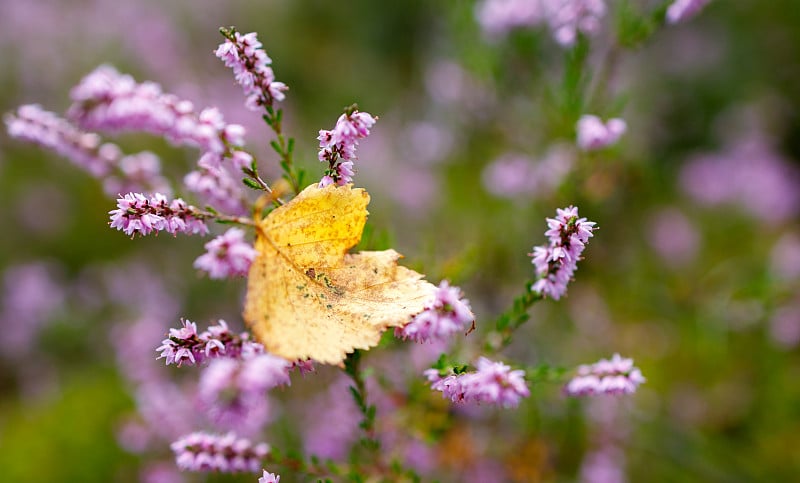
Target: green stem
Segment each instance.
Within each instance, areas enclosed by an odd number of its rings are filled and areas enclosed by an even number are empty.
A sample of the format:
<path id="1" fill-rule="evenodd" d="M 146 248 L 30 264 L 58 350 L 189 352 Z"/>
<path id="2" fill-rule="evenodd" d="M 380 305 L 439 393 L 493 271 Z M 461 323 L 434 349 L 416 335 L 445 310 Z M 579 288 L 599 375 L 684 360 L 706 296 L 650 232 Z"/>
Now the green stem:
<path id="1" fill-rule="evenodd" d="M 380 443 L 376 437 L 375 424 L 376 406 L 367 404 L 367 393 L 365 381 L 363 377 L 363 373 L 360 368 L 361 351 L 356 350 L 344 360 L 345 372 L 353 379 L 354 386 L 350 386 L 350 392 L 363 417 L 362 421 L 359 425 L 366 435 L 361 441 L 362 445 L 367 449 L 372 450 L 378 450 L 380 447 Z"/>
<path id="2" fill-rule="evenodd" d="M 489 353 L 495 353 L 499 351 L 510 343 L 513 332 L 526 322 L 529 318 L 528 311 L 533 304 L 544 298 L 540 293 L 531 290 L 536 280 L 531 280 L 526 283 L 525 292 L 516 298 L 510 308 L 496 319 L 494 330 L 488 334 L 484 349 Z"/>

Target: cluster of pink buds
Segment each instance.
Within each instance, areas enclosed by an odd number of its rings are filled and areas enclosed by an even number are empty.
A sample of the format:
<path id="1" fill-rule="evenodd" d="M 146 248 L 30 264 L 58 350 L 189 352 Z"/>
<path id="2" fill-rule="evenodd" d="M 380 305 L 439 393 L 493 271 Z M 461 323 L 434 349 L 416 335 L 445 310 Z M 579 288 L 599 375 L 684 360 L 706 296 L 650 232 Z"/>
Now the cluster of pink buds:
<path id="1" fill-rule="evenodd" d="M 285 97 L 284 92 L 289 89 L 284 83 L 276 81 L 274 73 L 270 65 L 272 61 L 263 49 L 263 45 L 257 38 L 257 34 L 253 32 L 244 35 L 232 29 L 220 29 L 227 40 L 216 49 L 215 55 L 224 62 L 226 66 L 233 70 L 235 79 L 242 87 L 247 98 L 246 105 L 250 110 L 258 110 L 265 106 L 272 106 L 275 101 L 282 101 Z"/>
<path id="2" fill-rule="evenodd" d="M 208 234 L 208 228 L 196 209 L 186 203 L 181 199 L 168 200 L 163 194 L 157 193 L 149 197 L 139 193 L 129 193 L 117 200 L 117 209 L 110 211 L 110 226 L 131 236 L 138 234 L 144 236 L 153 232 L 164 231 L 174 235 L 178 233 L 195 234 Z"/>
<path id="3" fill-rule="evenodd" d="M 232 228 L 204 245 L 207 252 L 196 259 L 193 267 L 207 272 L 212 279 L 220 279 L 237 276 L 247 276 L 251 263 L 258 253 L 245 239 L 245 232 L 238 228 Z"/>
<path id="4" fill-rule="evenodd" d="M 525 382 L 523 370 L 513 370 L 507 365 L 481 357 L 476 364 L 477 371 L 460 374 L 452 374 L 443 376 L 438 369 L 427 369 L 425 374 L 431 384 L 431 389 L 441 391 L 445 397 L 454 402 L 473 402 L 493 404 L 508 408 L 517 406 L 522 398 L 530 396 L 530 392 Z"/>
<path id="5" fill-rule="evenodd" d="M 44 110 L 40 105 L 23 105 L 17 109 L 16 113 L 5 116 L 5 121 L 10 136 L 30 142 L 51 150 L 70 160 L 75 165 L 85 170 L 95 177 L 103 180 L 105 193 L 113 196 L 123 192 L 142 190 L 153 192 L 170 193 L 171 189 L 166 179 L 161 176 L 160 161 L 156 155 L 147 151 L 125 156 L 116 144 L 102 141 L 98 134 L 80 130 L 68 121 L 51 112 Z"/>
<path id="6" fill-rule="evenodd" d="M 223 427 L 245 431 L 251 434 L 261 428 L 269 416 L 266 392 L 277 386 L 290 384 L 289 371 L 292 365 L 283 358 L 266 353 L 262 353 L 238 359 L 226 358 L 219 358 L 212 360 L 202 373 L 198 386 L 198 400 L 213 422 Z"/>
<path id="7" fill-rule="evenodd" d="M 236 334 L 230 331 L 225 320 L 219 320 L 217 325 L 212 325 L 205 331 L 198 333 L 196 323 L 183 319 L 181 328 L 173 328 L 169 329 L 169 335 L 156 350 L 161 352 L 159 359 L 164 358 L 167 364 L 186 365 L 194 365 L 199 364 L 206 360 L 218 357 L 241 358 L 263 353 L 264 349 L 261 344 L 251 341 L 248 333 Z"/>
<path id="8" fill-rule="evenodd" d="M 354 175 L 354 162 L 357 158 L 355 153 L 358 145 L 358 140 L 367 137 L 370 133 L 370 129 L 375 123 L 377 118 L 365 112 L 360 112 L 355 109 L 350 109 L 340 116 L 333 130 L 319 130 L 320 151 L 317 156 L 321 162 L 327 162 L 329 166 L 320 182 L 319 187 L 335 184 L 341 186 L 351 182 Z"/>
<path id="9" fill-rule="evenodd" d="M 627 124 L 622 118 L 613 118 L 604 123 L 599 117 L 592 115 L 583 115 L 578 122 L 577 127 L 577 143 L 580 148 L 585 151 L 597 150 L 617 143 L 620 138 L 627 130 Z"/>
<path id="10" fill-rule="evenodd" d="M 606 12 L 605 0 L 551 0 L 543 2 L 545 15 L 553 33 L 554 39 L 563 46 L 572 46 L 576 41 L 579 33 L 591 35 L 595 34 L 601 29 L 601 20 Z"/>
<path id="11" fill-rule="evenodd" d="M 243 146 L 245 129 L 238 124 L 226 124 L 220 111 L 215 108 L 206 108 L 198 114 L 190 101 L 180 99 L 173 95 L 164 93 L 158 84 L 151 82 L 137 83 L 131 76 L 121 74 L 110 66 L 100 66 L 85 77 L 71 92 L 73 103 L 68 112 L 68 117 L 84 128 L 112 132 L 141 131 L 164 137 L 174 144 L 198 147 L 204 152 L 224 153 L 228 146 Z"/>
<path id="12" fill-rule="evenodd" d="M 254 445 L 247 439 L 239 438 L 233 433 L 221 436 L 200 432 L 196 432 L 178 439 L 170 445 L 176 456 L 176 462 L 179 468 L 190 471 L 248 472 L 255 473 L 262 469 L 261 462 L 269 452 L 269 447 L 265 442 Z"/>
<path id="13" fill-rule="evenodd" d="M 544 233 L 549 239 L 549 245 L 533 247 L 532 262 L 536 268 L 538 279 L 533 285 L 532 290 L 541 294 L 557 300 L 566 293 L 568 283 L 571 280 L 586 244 L 593 235 L 596 223 L 588 221 L 584 218 L 578 218 L 578 208 L 572 207 L 557 210 L 557 217 L 547 219 L 549 229 Z"/>
<path id="14" fill-rule="evenodd" d="M 474 321 L 474 317 L 467 299 L 463 298 L 461 290 L 457 287 L 451 287 L 446 280 L 441 282 L 435 293 L 434 298 L 426 304 L 425 309 L 402 328 L 395 329 L 395 336 L 405 339 L 410 339 L 416 342 L 425 342 L 433 340 L 443 340 L 455 333 L 461 331 L 467 331 L 469 327 Z"/>
<path id="15" fill-rule="evenodd" d="M 610 360 L 604 359 L 590 365 L 581 365 L 577 370 L 577 375 L 569 381 L 564 390 L 567 395 L 574 396 L 587 396 L 605 394 L 629 394 L 634 393 L 639 385 L 646 381 L 638 368 L 633 365 L 633 360 L 629 358 L 623 358 L 617 353 Z"/>

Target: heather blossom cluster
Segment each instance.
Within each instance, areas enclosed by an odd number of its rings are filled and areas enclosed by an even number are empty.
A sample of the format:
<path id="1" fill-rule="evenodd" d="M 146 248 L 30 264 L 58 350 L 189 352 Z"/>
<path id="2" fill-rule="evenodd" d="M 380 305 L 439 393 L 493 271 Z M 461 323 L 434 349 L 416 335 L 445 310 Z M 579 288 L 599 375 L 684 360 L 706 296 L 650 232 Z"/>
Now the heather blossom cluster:
<path id="1" fill-rule="evenodd" d="M 256 161 L 244 148 L 244 127 L 227 123 L 216 107 L 196 111 L 192 103 L 162 91 L 158 83 L 140 83 L 108 66 L 101 66 L 82 80 L 71 92 L 73 103 L 66 120 L 35 106 L 24 106 L 6 119 L 10 134 L 56 150 L 118 190 L 117 208 L 109 212 L 110 226 L 132 237 L 163 231 L 172 234 L 207 234 L 209 219 L 253 226 L 252 220 L 234 216 L 285 202 L 257 173 Z M 178 467 L 189 471 L 258 472 L 270 446 L 239 437 L 259 432 L 272 416 L 267 392 L 278 386 L 290 386 L 290 370 L 297 368 L 304 374 L 313 371 L 312 360 L 290 361 L 269 353 L 246 332 L 233 333 L 223 319 L 199 333 L 195 322 L 182 319 L 180 327 L 172 328 L 156 350 L 167 365 L 194 366 L 204 365 L 197 388 L 197 404 L 217 427 L 237 430 L 222 436 L 199 432 L 186 435 L 171 443 Z M 221 29 L 226 39 L 214 52 L 232 71 L 247 98 L 246 105 L 251 110 L 265 109 L 264 119 L 278 136 L 272 147 L 279 153 L 285 176 L 298 194 L 300 188 L 291 167 L 292 140 L 285 140 L 280 127 L 282 110 L 273 110 L 273 103 L 283 101 L 288 86 L 275 80 L 270 59 L 255 33 L 242 34 L 232 29 Z M 569 206 L 547 220 L 549 244 L 532 249 L 537 279 L 524 295 L 530 303 L 543 297 L 559 299 L 566 291 L 586 244 L 593 234 L 596 224 L 578 216 L 578 208 Z M 530 395 L 524 371 L 480 356 L 471 373 L 458 366 L 432 368 L 423 372 L 432 389 L 455 403 L 470 402 L 513 408 Z M 547 22 L 559 44 L 574 45 L 578 35 L 596 33 L 606 8 L 603 0 L 543 0 L 538 2 L 486 0 L 479 11 L 494 31 L 505 25 Z M 159 159 L 150 153 L 122 156 L 120 148 L 83 129 L 111 132 L 140 131 L 161 136 L 176 145 L 197 147 L 201 152 L 197 168 L 184 177 L 185 186 L 210 204 L 204 211 L 179 199 L 171 199 L 168 183 L 161 177 Z M 457 332 L 471 333 L 475 328 L 475 316 L 461 289 L 443 280 L 421 312 L 395 331 L 396 337 L 421 343 L 443 341 Z M 344 112 L 331 130 L 320 130 L 318 159 L 328 165 L 318 187 L 352 183 L 358 142 L 367 137 L 378 118 L 352 107 Z M 205 244 L 206 252 L 195 260 L 194 267 L 217 279 L 246 275 L 258 254 L 241 228 L 232 228 Z M 631 393 L 645 380 L 632 361 L 618 356 L 581 368 L 565 389 L 568 394 Z M 578 146 L 587 151 L 615 143 L 627 128 L 620 118 L 605 123 L 595 116 L 584 116 L 577 125 Z M 375 408 L 367 403 L 364 376 L 358 371 L 358 351 L 345 361 L 344 370 L 353 380 L 352 394 L 364 417 L 360 425 L 369 441 L 378 444 L 374 426 Z M 242 192 L 242 185 L 233 172 L 245 174 L 244 185 L 267 193 L 257 203 L 250 203 Z M 556 186 L 563 176 L 547 165 L 537 171 L 548 171 L 553 182 L 540 181 L 540 186 Z M 264 471 L 259 483 L 279 483 L 280 476 Z M 524 322 L 529 306 L 523 303 L 515 319 Z M 497 329 L 505 342 L 511 330 L 509 323 Z M 165 402 L 170 398 L 150 387 Z"/>
<path id="2" fill-rule="evenodd" d="M 566 293 L 567 286 L 573 276 L 586 244 L 593 235 L 596 224 L 578 216 L 578 211 L 577 207 L 572 206 L 564 209 L 558 209 L 556 218 L 547 218 L 548 230 L 544 233 L 549 239 L 549 245 L 534 247 L 531 254 L 538 278 L 531 289 L 543 295 L 557 300 Z"/>
<path id="3" fill-rule="evenodd" d="M 269 446 L 265 443 L 252 444 L 248 439 L 238 437 L 233 433 L 218 435 L 200 432 L 195 432 L 181 438 L 172 443 L 171 448 L 176 456 L 176 463 L 182 470 L 197 471 L 245 472 L 255 473 L 262 469 L 261 462 L 269 452 Z"/>
<path id="4" fill-rule="evenodd" d="M 243 150 L 245 130 L 241 125 L 227 123 L 219 109 L 212 107 L 197 112 L 192 102 L 164 92 L 159 84 L 152 82 L 137 83 L 131 76 L 122 74 L 112 67 L 105 65 L 99 67 L 85 77 L 71 91 L 72 104 L 67 113 L 69 118 L 83 128 L 114 133 L 127 132 L 144 132 L 163 137 L 173 144 L 198 148 L 202 153 L 198 163 L 198 169 L 187 174 L 184 179 L 185 186 L 211 204 L 230 213 L 240 214 L 245 212 L 241 191 L 241 185 L 228 170 L 222 160 L 231 159 L 231 167 L 238 169 L 252 162 L 252 156 Z"/>
<path id="5" fill-rule="evenodd" d="M 237 228 L 231 228 L 222 235 L 217 237 L 205 244 L 207 252 L 196 259 L 194 263 L 195 268 L 207 272 L 212 279 L 222 279 L 237 276 L 246 276 L 250 266 L 258 252 L 246 241 L 244 230 Z"/>
<path id="6" fill-rule="evenodd" d="M 218 358 L 211 361 L 201 375 L 198 387 L 198 399 L 212 421 L 225 427 L 251 432 L 260 429 L 269 417 L 266 392 L 277 386 L 290 384 L 289 371 L 291 364 L 285 359 L 267 353 L 245 355 L 239 359 L 229 358 Z"/>
<path id="7" fill-rule="evenodd" d="M 634 393 L 639 385 L 646 381 L 640 370 L 633 365 L 633 360 L 629 358 L 623 358 L 618 354 L 614 354 L 611 359 L 603 359 L 591 365 L 582 365 L 578 367 L 576 376 L 568 382 L 564 389 L 566 394 L 572 396 L 589 396 L 605 394 L 629 394 Z"/>
<path id="8" fill-rule="evenodd" d="M 607 8 L 604 0 L 485 0 L 476 8 L 476 17 L 484 32 L 495 37 L 518 27 L 533 27 L 542 24 L 548 24 L 555 40 L 562 46 L 572 46 L 576 41 L 579 33 L 590 35 L 598 33 L 601 27 L 600 21 L 605 15 Z"/>
<path id="9" fill-rule="evenodd" d="M 230 331 L 227 324 L 224 320 L 219 320 L 217 325 L 213 325 L 203 332 L 198 333 L 196 323 L 186 320 L 182 320 L 180 328 L 170 328 L 168 337 L 162 341 L 162 345 L 156 349 L 160 352 L 159 359 L 164 358 L 167 365 L 174 364 L 178 366 L 200 364 L 206 360 L 219 357 L 238 358 L 264 353 L 263 345 L 250 340 L 249 333 L 236 334 Z"/>
<path id="10" fill-rule="evenodd" d="M 521 399 L 529 396 L 530 392 L 525 382 L 523 370 L 512 370 L 510 366 L 481 357 L 476 364 L 476 371 L 467 373 L 442 375 L 439 369 L 432 368 L 425 371 L 425 375 L 430 383 L 433 390 L 441 391 L 444 397 L 454 402 L 473 402 L 497 405 L 507 408 L 518 406 Z"/>
<path id="11" fill-rule="evenodd" d="M 444 340 L 459 331 L 466 331 L 474 321 L 474 317 L 467 299 L 463 298 L 461 290 L 457 287 L 451 287 L 447 281 L 443 280 L 437 289 L 432 300 L 427 303 L 424 310 L 403 327 L 395 329 L 395 335 L 404 339 L 408 339 L 418 342 L 426 342 L 434 340 Z"/>
<path id="12" fill-rule="evenodd" d="M 615 144 L 627 130 L 627 124 L 623 119 L 617 118 L 610 119 L 604 123 L 600 118 L 594 115 L 583 115 L 579 120 L 577 124 L 577 143 L 580 148 L 585 151 L 597 150 Z"/>
<path id="13" fill-rule="evenodd" d="M 367 137 L 370 133 L 370 128 L 376 123 L 376 118 L 365 112 L 360 112 L 354 108 L 340 116 L 333 130 L 320 130 L 318 135 L 320 151 L 317 156 L 321 162 L 327 162 L 329 166 L 320 182 L 319 187 L 335 184 L 341 186 L 351 182 L 354 175 L 354 162 L 357 158 L 355 154 L 359 139 Z"/>
<path id="14" fill-rule="evenodd" d="M 247 98 L 246 105 L 248 109 L 256 111 L 265 106 L 272 106 L 273 102 L 285 100 L 285 91 L 289 89 L 284 83 L 276 81 L 274 73 L 270 66 L 272 60 L 263 49 L 263 44 L 258 40 L 255 32 L 242 34 L 234 30 L 220 29 L 227 40 L 216 49 L 215 55 L 224 62 L 226 66 L 232 69 L 236 82 L 242 86 L 244 93 Z"/>
<path id="15" fill-rule="evenodd" d="M 144 236 L 154 232 L 165 231 L 174 235 L 178 233 L 195 234 L 208 234 L 208 228 L 198 210 L 181 199 L 168 200 L 164 195 L 157 193 L 149 197 L 140 193 L 129 193 L 117 200 L 117 209 L 108 212 L 111 217 L 110 226 L 131 236 L 138 234 Z"/>
<path id="16" fill-rule="evenodd" d="M 106 194 L 115 195 L 122 192 L 144 190 L 164 193 L 167 197 L 172 192 L 169 183 L 161 174 L 159 157 L 147 151 L 125 156 L 117 145 L 109 142 L 103 142 L 98 134 L 81 130 L 65 119 L 34 104 L 20 106 L 15 113 L 6 115 L 5 120 L 9 135 L 50 149 L 66 158 L 95 177 L 102 180 Z"/>
<path id="17" fill-rule="evenodd" d="M 197 113 L 192 102 L 163 92 L 161 86 L 153 82 L 137 83 L 131 76 L 121 74 L 111 66 L 104 65 L 99 67 L 85 77 L 71 92 L 73 103 L 66 115 L 83 128 L 112 132 L 124 132 L 139 131 L 161 136 L 174 144 L 197 147 L 204 152 L 225 153 L 228 145 L 238 147 L 243 145 L 245 130 L 241 125 L 226 123 L 220 111 L 215 108 L 207 108 Z"/>

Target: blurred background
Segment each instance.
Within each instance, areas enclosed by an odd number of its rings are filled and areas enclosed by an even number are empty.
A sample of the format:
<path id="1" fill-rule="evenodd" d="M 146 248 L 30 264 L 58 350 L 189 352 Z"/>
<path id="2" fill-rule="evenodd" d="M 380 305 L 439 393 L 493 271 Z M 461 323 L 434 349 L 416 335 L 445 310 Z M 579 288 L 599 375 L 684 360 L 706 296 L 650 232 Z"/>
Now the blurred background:
<path id="1" fill-rule="evenodd" d="M 553 365 L 569 368 L 617 353 L 633 358 L 648 380 L 634 396 L 581 401 L 565 399 L 558 384 L 539 384 L 516 412 L 470 407 L 455 411 L 417 380 L 438 349 L 390 342 L 369 357 L 387 449 L 430 481 L 791 481 L 800 479 L 800 27 L 796 0 L 713 2 L 694 19 L 665 27 L 650 20 L 667 1 L 610 1 L 598 33 L 571 49 L 557 44 L 546 26 L 493 30 L 480 22 L 481 2 L 404 0 L 329 2 L 318 0 L 226 1 L 0 0 L 0 112 L 31 102 L 62 114 L 69 105 L 69 90 L 87 73 L 104 62 L 202 106 L 218 106 L 228 121 L 246 125 L 248 143 L 269 180 L 281 174 L 260 116 L 244 109 L 242 91 L 212 52 L 222 40 L 217 27 L 234 25 L 242 32 L 258 31 L 278 78 L 290 87 L 284 106 L 288 133 L 297 139 L 297 161 L 317 180 L 325 169 L 316 159 L 318 129 L 331 129 L 342 108 L 352 103 L 381 118 L 360 148 L 356 183 L 372 194 L 367 247 L 395 246 L 410 267 L 461 286 L 475 311 L 479 335 L 534 276 L 527 252 L 544 242 L 545 218 L 571 203 L 599 227 L 565 299 L 538 303 L 503 358 L 519 366 Z M 204 327 L 221 318 L 240 331 L 244 280 L 210 281 L 191 267 L 207 239 L 163 235 L 132 240 L 107 226 L 114 204 L 97 181 L 53 153 L 0 134 L 0 467 L 5 482 L 254 481 L 256 477 L 178 474 L 168 444 L 182 434 L 208 426 L 192 397 L 197 371 L 163 366 L 154 349 L 183 316 Z M 345 386 L 334 369 L 323 368 L 272 394 L 270 421 L 262 437 L 272 445 L 340 458 L 358 423 Z M 625 118 L 629 130 L 615 147 L 587 153 L 575 147 L 575 123 L 582 113 Z M 144 134 L 113 138 L 128 152 L 150 149 L 161 157 L 164 172 L 178 180 L 196 163 L 198 154 Z M 478 350 L 460 341 L 458 351 L 468 361 Z M 282 481 L 304 481 L 287 473 Z"/>

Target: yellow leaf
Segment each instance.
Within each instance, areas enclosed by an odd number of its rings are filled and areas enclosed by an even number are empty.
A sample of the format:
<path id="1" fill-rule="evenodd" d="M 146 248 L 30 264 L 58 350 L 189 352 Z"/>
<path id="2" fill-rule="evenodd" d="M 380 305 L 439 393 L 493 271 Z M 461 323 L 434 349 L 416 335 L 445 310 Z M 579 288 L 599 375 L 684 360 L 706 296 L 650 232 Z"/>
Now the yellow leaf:
<path id="1" fill-rule="evenodd" d="M 290 360 L 309 358 L 321 363 L 338 364 L 354 349 L 367 349 L 377 344 L 383 331 L 391 327 L 402 327 L 424 308 L 424 304 L 434 296 L 435 286 L 423 280 L 422 274 L 396 264 L 400 254 L 393 250 L 346 253 L 360 241 L 367 215 L 368 192 L 350 186 L 318 188 L 314 185 L 307 188 L 291 201 L 273 211 L 258 224 L 255 247 L 259 254 L 250 268 L 244 316 L 256 338 L 270 352 Z"/>

